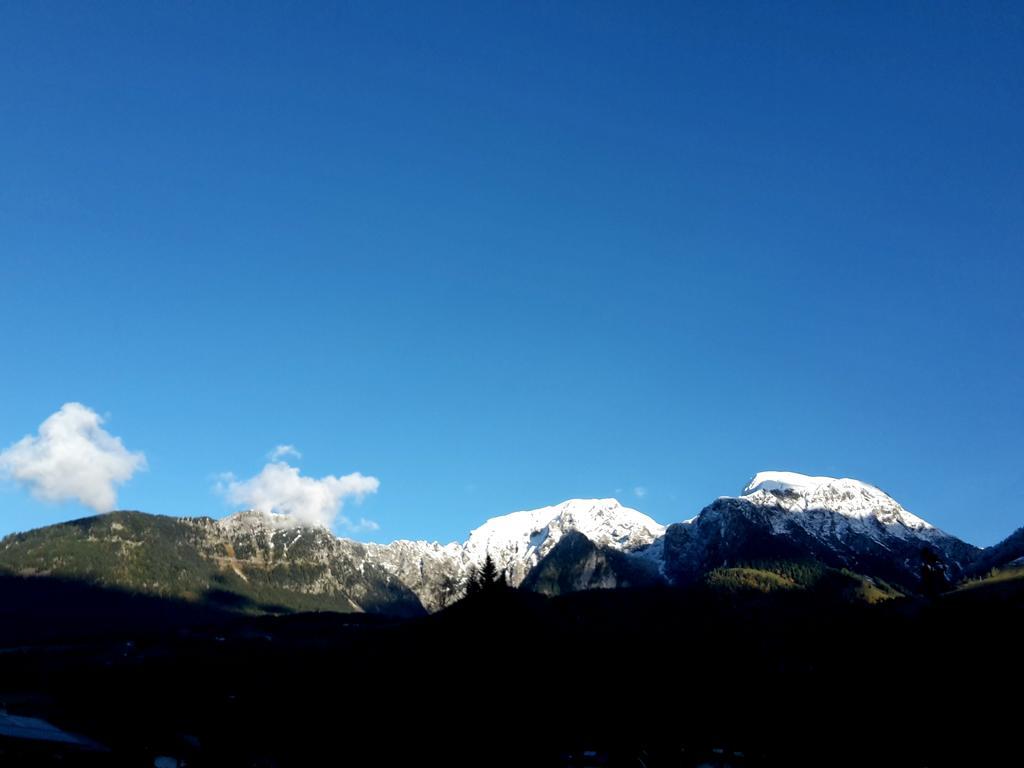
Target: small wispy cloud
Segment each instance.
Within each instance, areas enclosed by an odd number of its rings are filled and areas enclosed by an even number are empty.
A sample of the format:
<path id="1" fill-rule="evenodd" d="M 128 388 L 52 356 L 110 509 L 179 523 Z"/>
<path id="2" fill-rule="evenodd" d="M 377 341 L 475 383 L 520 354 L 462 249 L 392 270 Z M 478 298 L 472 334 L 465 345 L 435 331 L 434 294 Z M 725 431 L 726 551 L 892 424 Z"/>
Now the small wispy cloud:
<path id="1" fill-rule="evenodd" d="M 340 525 L 352 531 L 365 530 L 377 530 L 379 526 L 373 521 L 362 517 L 357 525 L 341 514 L 345 501 L 351 499 L 359 502 L 367 495 L 377 492 L 380 484 L 377 478 L 356 472 L 339 477 L 328 475 L 318 479 L 302 475 L 300 469 L 282 461 L 270 461 L 257 475 L 241 481 L 229 473 L 221 476 L 216 488 L 229 502 L 246 508 L 289 516 L 297 525 L 329 526 Z"/>
<path id="2" fill-rule="evenodd" d="M 290 456 L 298 459 L 302 459 L 302 454 L 292 445 L 281 444 L 283 445 L 277 445 L 272 451 L 267 454 L 267 458 L 272 462 Z"/>
<path id="3" fill-rule="evenodd" d="M 644 486 L 637 486 L 633 488 L 633 494 L 638 498 L 642 499 L 648 495 L 648 489 Z"/>
<path id="4" fill-rule="evenodd" d="M 129 452 L 120 439 L 101 428 L 104 421 L 95 411 L 77 402 L 68 402 L 41 423 L 36 436 L 28 435 L 0 454 L 0 473 L 27 488 L 37 498 L 48 501 L 62 501 L 75 500 L 99 512 L 106 512 L 115 508 L 117 503 L 116 487 L 126 482 L 137 472 L 146 468 L 146 460 L 143 452 Z"/>

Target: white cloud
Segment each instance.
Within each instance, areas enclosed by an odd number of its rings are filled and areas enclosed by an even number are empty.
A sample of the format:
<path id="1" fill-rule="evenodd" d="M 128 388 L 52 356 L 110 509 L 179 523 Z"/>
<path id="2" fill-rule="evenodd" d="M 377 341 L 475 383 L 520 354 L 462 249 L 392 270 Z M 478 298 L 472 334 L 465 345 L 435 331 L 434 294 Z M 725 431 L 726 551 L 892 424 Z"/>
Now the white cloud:
<path id="1" fill-rule="evenodd" d="M 644 498 L 648 493 L 648 489 L 643 486 L 636 486 L 633 490 L 634 495 L 638 498 Z"/>
<path id="2" fill-rule="evenodd" d="M 78 402 L 65 404 L 40 425 L 37 436 L 28 435 L 0 454 L 0 472 L 27 488 L 39 499 L 50 501 L 76 500 L 102 513 L 116 508 L 117 500 L 116 487 L 130 479 L 136 472 L 147 467 L 143 452 L 130 452 L 124 446 L 120 438 L 112 436 L 102 428 L 103 420 L 96 412 Z"/>
<path id="3" fill-rule="evenodd" d="M 357 526 L 340 513 L 346 499 L 353 498 L 359 502 L 367 494 L 375 493 L 380 485 L 377 478 L 356 472 L 340 477 L 329 475 L 319 479 L 302 476 L 299 469 L 283 461 L 267 463 L 258 474 L 246 480 L 238 480 L 228 474 L 217 486 L 231 503 L 266 512 L 272 512 L 291 516 L 297 525 L 319 525 L 330 527 L 336 522 L 350 529 L 376 530 L 377 524 L 364 518 Z"/>
<path id="4" fill-rule="evenodd" d="M 302 454 L 292 445 L 281 444 L 275 447 L 268 455 L 268 459 L 271 461 L 275 461 L 288 456 L 292 456 L 298 459 L 302 459 Z"/>

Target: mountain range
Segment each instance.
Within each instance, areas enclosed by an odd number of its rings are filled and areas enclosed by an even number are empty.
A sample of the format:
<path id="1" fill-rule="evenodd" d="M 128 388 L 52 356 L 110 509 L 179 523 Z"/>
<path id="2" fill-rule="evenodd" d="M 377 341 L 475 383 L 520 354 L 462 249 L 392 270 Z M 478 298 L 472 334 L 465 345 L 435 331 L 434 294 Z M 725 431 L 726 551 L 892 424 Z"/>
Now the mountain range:
<path id="1" fill-rule="evenodd" d="M 931 570 L 949 584 L 1013 563 L 1024 556 L 1024 528 L 999 544 L 983 550 L 942 531 L 909 512 L 880 489 L 858 480 L 808 476 L 787 472 L 759 472 L 736 497 L 718 497 L 693 518 L 666 526 L 614 499 L 572 499 L 556 505 L 492 518 L 471 532 L 462 544 L 399 540 L 385 545 L 338 538 L 328 528 L 296 526 L 289 516 L 257 511 L 241 511 L 218 521 L 208 517 L 170 517 L 123 510 L 7 536 L 0 541 L 0 569 L 14 575 L 56 577 L 254 612 L 317 610 L 415 615 L 442 609 L 462 596 L 467 582 L 489 556 L 510 585 L 550 595 L 582 590 L 704 583 L 724 588 L 803 589 L 828 576 L 858 598 L 878 599 L 925 590 L 924 573 Z"/>

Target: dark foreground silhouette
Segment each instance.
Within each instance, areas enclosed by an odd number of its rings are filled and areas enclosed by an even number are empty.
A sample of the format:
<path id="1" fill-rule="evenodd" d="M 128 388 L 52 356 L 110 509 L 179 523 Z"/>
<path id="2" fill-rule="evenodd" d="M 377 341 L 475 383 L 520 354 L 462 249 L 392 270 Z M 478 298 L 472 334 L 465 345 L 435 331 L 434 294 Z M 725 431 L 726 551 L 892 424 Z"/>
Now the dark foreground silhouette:
<path id="1" fill-rule="evenodd" d="M 0 700 L 11 713 L 35 716 L 102 745 L 108 752 L 28 747 L 0 739 L 0 764 L 152 766 L 159 755 L 193 766 L 412 765 L 836 766 L 850 765 L 955 766 L 1020 764 L 1019 719 L 1023 590 L 1014 582 L 928 600 L 899 600 L 872 606 L 846 603 L 812 593 L 732 593 L 666 589 L 599 591 L 549 598 L 508 589 L 477 594 L 432 617 L 409 620 L 324 613 L 243 617 L 212 600 L 196 605 L 41 579 L 0 578 Z"/>

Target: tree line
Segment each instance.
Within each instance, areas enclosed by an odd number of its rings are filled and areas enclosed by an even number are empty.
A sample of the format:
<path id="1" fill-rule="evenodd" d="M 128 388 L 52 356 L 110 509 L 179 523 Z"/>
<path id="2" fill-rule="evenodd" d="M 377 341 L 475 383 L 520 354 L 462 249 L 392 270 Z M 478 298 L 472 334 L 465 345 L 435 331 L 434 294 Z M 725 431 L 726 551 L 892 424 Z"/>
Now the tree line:
<path id="1" fill-rule="evenodd" d="M 480 594 L 486 594 L 510 589 L 505 572 L 499 572 L 491 556 L 487 554 L 484 562 L 480 567 L 470 566 L 465 582 L 461 581 L 458 576 L 450 574 L 445 576 L 442 580 L 438 590 L 438 605 L 442 609 L 464 597 Z"/>
<path id="2" fill-rule="evenodd" d="M 488 553 L 483 564 L 479 569 L 475 567 L 470 568 L 464 590 L 464 596 L 470 596 L 476 594 L 510 589 L 504 571 L 499 573 L 493 560 Z"/>

